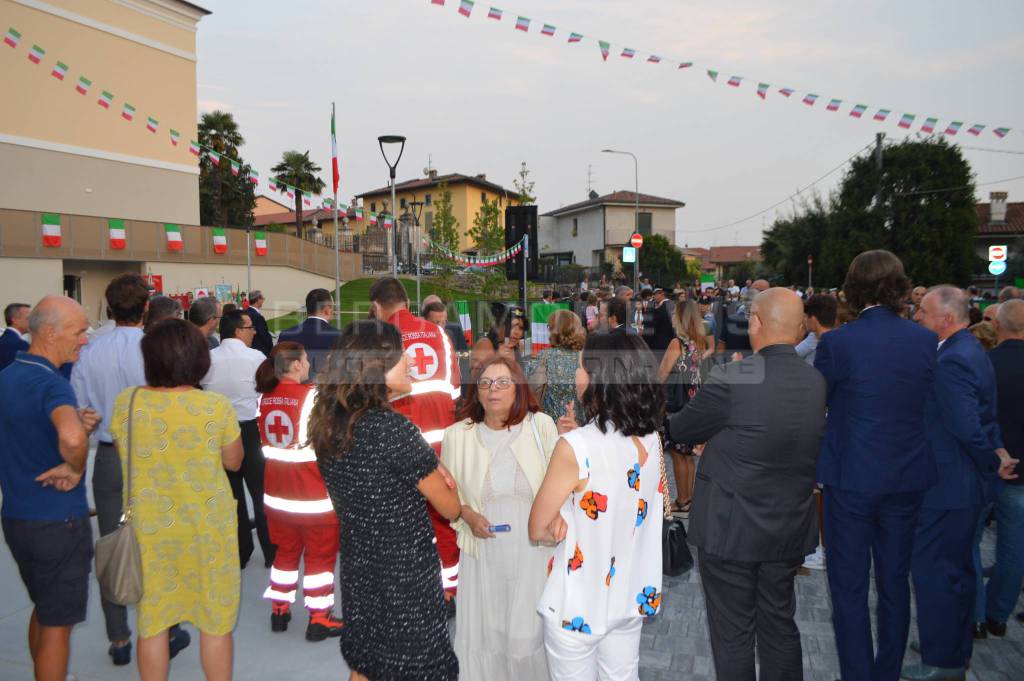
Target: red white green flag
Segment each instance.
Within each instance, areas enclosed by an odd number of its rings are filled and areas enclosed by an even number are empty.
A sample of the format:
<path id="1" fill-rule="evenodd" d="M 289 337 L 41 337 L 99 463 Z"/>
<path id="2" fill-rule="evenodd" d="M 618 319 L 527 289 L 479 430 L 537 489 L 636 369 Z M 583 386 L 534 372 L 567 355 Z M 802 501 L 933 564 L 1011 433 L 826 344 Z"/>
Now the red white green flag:
<path id="1" fill-rule="evenodd" d="M 851 110 L 849 115 L 856 118 L 860 119 L 867 108 L 867 105 L 860 104 L 856 104 Z"/>
<path id="2" fill-rule="evenodd" d="M 757 94 L 760 98 L 765 99 L 770 85 L 767 83 L 759 82 L 757 89 Z"/>
<path id="3" fill-rule="evenodd" d="M 358 220 L 362 220 L 364 216 L 364 213 L 362 208 L 356 208 L 355 211 L 355 219 Z"/>
<path id="4" fill-rule="evenodd" d="M 583 39 L 583 35 L 573 32 L 569 35 L 568 42 L 571 43 L 578 43 Z"/>
<path id="5" fill-rule="evenodd" d="M 904 113 L 898 123 L 898 127 L 905 129 L 909 129 L 913 123 L 916 117 L 914 114 L 908 113 Z"/>
<path id="6" fill-rule="evenodd" d="M 975 136 L 979 136 L 986 126 L 982 124 L 974 124 L 967 130 L 968 134 Z"/>
<path id="7" fill-rule="evenodd" d="M 259 175 L 257 171 L 250 169 L 248 178 L 251 183 L 258 186 L 259 182 L 258 175 Z"/>
<path id="8" fill-rule="evenodd" d="M 4 43 L 12 48 L 16 48 L 21 38 L 21 33 L 12 27 L 10 27 L 4 37 Z"/>
<path id="9" fill-rule="evenodd" d="M 1001 139 L 1005 137 L 1009 133 L 1011 129 L 1006 127 L 994 128 L 993 132 L 997 137 Z"/>
<path id="10" fill-rule="evenodd" d="M 226 236 L 224 228 L 220 227 L 215 227 L 212 229 L 213 247 L 214 253 L 219 254 L 223 254 L 227 253 L 228 249 Z"/>
<path id="11" fill-rule="evenodd" d="M 707 70 L 706 73 L 708 77 L 713 81 L 711 82 L 717 82 L 717 78 L 719 74 L 718 71 L 714 70 Z"/>
<path id="12" fill-rule="evenodd" d="M 891 112 L 891 110 L 885 109 L 879 109 L 873 117 L 874 122 L 875 121 L 883 122 L 887 119 Z"/>
<path id="13" fill-rule="evenodd" d="M 33 45 L 33 46 L 28 54 L 28 59 L 35 64 L 39 64 L 45 54 L 45 50 L 37 45 Z"/>
<path id="14" fill-rule="evenodd" d="M 332 104 L 331 129 L 332 161 L 332 170 L 333 194 L 337 195 L 340 179 L 340 173 L 337 149 L 335 118 L 334 110 Z"/>
<path id="15" fill-rule="evenodd" d="M 268 189 L 271 191 L 278 191 L 278 186 L 277 182 L 273 179 L 269 179 L 268 182 Z"/>
<path id="16" fill-rule="evenodd" d="M 201 152 L 201 148 L 197 141 L 190 140 L 189 145 L 189 152 L 195 156 L 199 156 Z"/>
<path id="17" fill-rule="evenodd" d="M 122 110 L 122 118 L 128 121 L 133 121 L 136 109 L 131 104 L 125 103 Z"/>
<path id="18" fill-rule="evenodd" d="M 631 59 L 635 56 L 635 50 L 631 48 L 624 48 L 622 51 L 620 56 L 624 58 Z"/>
<path id="19" fill-rule="evenodd" d="M 943 134 L 952 136 L 956 135 L 962 126 L 962 121 L 952 121 L 946 129 Z"/>
<path id="20" fill-rule="evenodd" d="M 541 33 L 543 36 L 553 37 L 556 31 L 556 27 L 552 25 L 545 23 L 542 28 Z"/>
<path id="21" fill-rule="evenodd" d="M 938 119 L 929 117 L 927 118 L 922 126 L 921 131 L 929 134 L 934 132 Z"/>
<path id="22" fill-rule="evenodd" d="M 295 199 L 294 188 L 289 185 L 285 185 L 285 190 L 286 196 L 290 199 Z"/>
<path id="23" fill-rule="evenodd" d="M 51 72 L 51 75 L 59 80 L 63 81 L 65 77 L 69 67 L 62 62 L 58 61 L 53 68 Z"/>
<path id="24" fill-rule="evenodd" d="M 474 0 L 461 0 L 459 10 L 458 8 L 458 13 L 468 18 L 471 15 L 473 7 L 475 3 Z"/>
<path id="25" fill-rule="evenodd" d="M 179 131 L 170 128 L 169 132 L 170 136 L 170 140 L 173 146 L 177 146 L 180 140 L 180 135 Z"/>
<path id="26" fill-rule="evenodd" d="M 108 219 L 109 243 L 110 250 L 123 250 L 126 246 L 126 231 L 123 219 Z"/>
<path id="27" fill-rule="evenodd" d="M 683 62 L 681 63 L 680 63 L 678 68 L 681 69 L 689 68 L 693 66 L 693 62 Z"/>
<path id="28" fill-rule="evenodd" d="M 829 103 L 826 108 L 827 111 L 833 112 L 837 112 L 843 100 L 837 99 L 831 99 Z"/>
<path id="29" fill-rule="evenodd" d="M 147 119 L 146 129 L 152 133 L 156 133 L 159 123 L 156 119 L 151 116 L 148 116 Z"/>
<path id="30" fill-rule="evenodd" d="M 183 243 L 181 231 L 179 225 L 175 224 L 165 223 L 164 227 L 167 246 L 168 251 L 183 251 Z"/>
<path id="31" fill-rule="evenodd" d="M 232 175 L 236 177 L 239 175 L 241 167 L 239 162 L 231 160 L 230 165 Z"/>
<path id="32" fill-rule="evenodd" d="M 207 157 L 215 166 L 219 166 L 221 158 L 221 154 L 211 149 L 207 151 Z"/>
<path id="33" fill-rule="evenodd" d="M 818 98 L 818 94 L 809 93 L 802 99 L 803 103 L 809 106 L 813 106 Z"/>
<path id="34" fill-rule="evenodd" d="M 254 231 L 254 240 L 255 254 L 258 256 L 266 256 L 268 252 L 268 246 L 267 235 L 265 231 Z"/>
<path id="35" fill-rule="evenodd" d="M 83 96 L 87 94 L 90 87 L 91 87 L 92 81 L 88 79 L 83 76 L 80 76 L 75 88 L 77 92 Z"/>
<path id="36" fill-rule="evenodd" d="M 377 225 L 378 221 L 377 220 L 377 214 L 374 212 L 370 212 L 369 215 L 369 221 L 371 225 Z"/>
<path id="37" fill-rule="evenodd" d="M 499 8 L 491 6 L 488 13 L 488 18 L 491 19 L 501 21 L 503 14 L 503 10 Z"/>
<path id="38" fill-rule="evenodd" d="M 383 226 L 387 229 L 392 228 L 393 224 L 393 218 L 389 215 L 385 215 L 383 218 Z"/>
<path id="39" fill-rule="evenodd" d="M 113 94 L 107 91 L 103 91 L 97 101 L 98 105 L 106 109 L 110 108 L 112 101 L 114 97 Z"/>
<path id="40" fill-rule="evenodd" d="M 731 76 L 727 82 L 728 85 L 734 87 L 740 87 L 743 78 L 735 75 Z"/>
<path id="41" fill-rule="evenodd" d="M 440 6 L 444 6 L 445 2 L 445 0 L 431 0 L 431 4 Z"/>
<path id="42" fill-rule="evenodd" d="M 795 90 L 791 88 L 785 87 L 779 89 L 779 93 L 788 98 L 792 96 L 795 92 Z"/>
<path id="43" fill-rule="evenodd" d="M 312 204 L 312 197 L 310 193 L 304 191 L 302 198 L 303 204 L 309 208 Z"/>
<path id="44" fill-rule="evenodd" d="M 648 63 L 654 63 L 656 64 L 661 62 L 661 57 L 656 55 L 650 55 L 647 60 Z"/>
<path id="45" fill-rule="evenodd" d="M 515 28 L 520 31 L 529 32 L 530 19 L 522 16 L 518 16 L 516 21 Z"/>
<path id="46" fill-rule="evenodd" d="M 42 229 L 42 245 L 45 247 L 60 247 L 62 243 L 60 215 L 51 213 L 43 213 L 41 217 Z"/>
<path id="47" fill-rule="evenodd" d="M 598 43 L 601 54 L 604 61 L 607 61 L 609 54 L 610 47 L 610 43 L 599 39 Z"/>

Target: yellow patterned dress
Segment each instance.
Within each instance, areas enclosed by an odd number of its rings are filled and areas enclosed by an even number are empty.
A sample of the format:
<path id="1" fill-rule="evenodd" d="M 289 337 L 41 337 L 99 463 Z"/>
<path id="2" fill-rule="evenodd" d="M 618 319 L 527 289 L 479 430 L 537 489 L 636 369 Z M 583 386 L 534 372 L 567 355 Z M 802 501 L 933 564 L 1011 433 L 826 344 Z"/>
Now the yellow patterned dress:
<path id="1" fill-rule="evenodd" d="M 221 447 L 239 438 L 240 430 L 230 401 L 220 394 L 195 390 L 179 392 L 141 388 L 135 397 L 131 444 L 133 525 L 141 550 L 144 595 L 137 609 L 138 630 L 141 637 L 151 637 L 179 622 L 190 621 L 202 632 L 216 636 L 230 633 L 236 624 L 240 595 L 240 571 L 238 557 L 235 504 L 221 460 Z M 133 389 L 127 389 L 116 398 L 110 430 L 121 454 L 122 472 L 127 475 L 128 404 Z"/>

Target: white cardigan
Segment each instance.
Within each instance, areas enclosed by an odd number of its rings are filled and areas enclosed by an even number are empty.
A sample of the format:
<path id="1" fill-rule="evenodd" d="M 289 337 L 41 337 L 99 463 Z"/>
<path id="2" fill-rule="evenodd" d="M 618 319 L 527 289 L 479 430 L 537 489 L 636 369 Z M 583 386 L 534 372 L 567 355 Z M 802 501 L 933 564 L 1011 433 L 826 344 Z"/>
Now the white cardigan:
<path id="1" fill-rule="evenodd" d="M 444 432 L 441 449 L 441 459 L 457 483 L 460 502 L 479 513 L 484 482 L 489 466 L 490 458 L 489 453 L 479 437 L 477 425 L 467 420 L 450 425 Z M 559 437 L 555 423 L 549 416 L 541 412 L 530 413 L 523 422 L 519 434 L 509 445 L 535 496 L 543 480 L 552 452 Z M 474 557 L 478 557 L 477 544 L 478 540 L 467 523 L 460 518 L 452 523 L 460 550 Z M 534 424 L 543 451 L 537 452 L 537 439 L 534 434 Z"/>

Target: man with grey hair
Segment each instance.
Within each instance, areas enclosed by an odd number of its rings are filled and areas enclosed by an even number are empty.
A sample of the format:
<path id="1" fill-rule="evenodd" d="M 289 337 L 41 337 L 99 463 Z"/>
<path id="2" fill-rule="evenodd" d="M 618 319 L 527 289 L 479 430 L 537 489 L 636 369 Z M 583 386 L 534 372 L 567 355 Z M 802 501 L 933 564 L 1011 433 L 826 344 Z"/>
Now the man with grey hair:
<path id="1" fill-rule="evenodd" d="M 27 350 L 30 344 L 23 338 L 28 332 L 28 322 L 31 306 L 24 303 L 10 303 L 4 309 L 4 321 L 6 328 L 4 332 L 0 337 L 0 372 L 13 362 L 17 352 Z"/>
<path id="2" fill-rule="evenodd" d="M 614 296 L 629 301 L 633 299 L 634 293 L 633 289 L 629 286 L 625 285 L 620 285 L 615 288 Z"/>
<path id="3" fill-rule="evenodd" d="M 206 338 L 210 349 L 218 347 L 219 341 L 213 334 L 218 328 L 220 317 L 220 304 L 214 297 L 204 297 L 196 300 L 191 304 L 188 315 L 189 320 L 201 331 Z"/>
<path id="4" fill-rule="evenodd" d="M 904 665 L 901 678 L 916 681 L 963 678 L 973 647 L 976 574 L 972 550 L 982 509 L 994 500 L 999 478 L 1014 478 L 1016 461 L 1004 448 L 997 417 L 996 382 L 993 367 L 977 339 L 968 330 L 970 301 L 960 288 L 944 284 L 933 288 L 925 295 L 914 319 L 939 336 L 935 384 L 925 403 L 928 443 L 938 465 L 938 482 L 925 493 L 915 532 L 911 570 L 917 605 L 922 664 Z"/>
<path id="5" fill-rule="evenodd" d="M 182 314 L 182 306 L 177 300 L 161 294 L 150 297 L 148 308 L 145 315 L 144 331 L 148 331 L 154 325 L 160 321 L 171 318 L 180 318 Z"/>
<path id="6" fill-rule="evenodd" d="M 1022 297 L 1021 290 L 1014 286 L 1005 286 L 999 293 L 998 298 L 998 302 L 1001 303 L 1014 299 L 1019 299 Z"/>
<path id="7" fill-rule="evenodd" d="M 976 619 L 985 621 L 987 633 L 999 637 L 1005 635 L 1007 620 L 1017 602 L 1021 582 L 1024 577 L 1024 479 L 1018 478 L 1006 480 L 996 497 L 994 508 L 997 528 L 996 561 L 985 593 L 981 593 L 977 603 L 984 609 L 976 613 Z M 1024 300 L 1012 299 L 999 305 L 996 323 L 998 346 L 987 353 L 995 372 L 998 399 L 997 412 L 1004 445 L 1012 458 L 1019 459 L 1024 452 L 1024 419 L 1020 418 L 1024 410 Z"/>
<path id="8" fill-rule="evenodd" d="M 249 305 L 243 311 L 252 321 L 255 333 L 251 347 L 264 353 L 268 357 L 274 344 L 267 322 L 262 312 L 262 308 L 266 300 L 261 290 L 254 290 L 249 293 L 248 299 Z"/>

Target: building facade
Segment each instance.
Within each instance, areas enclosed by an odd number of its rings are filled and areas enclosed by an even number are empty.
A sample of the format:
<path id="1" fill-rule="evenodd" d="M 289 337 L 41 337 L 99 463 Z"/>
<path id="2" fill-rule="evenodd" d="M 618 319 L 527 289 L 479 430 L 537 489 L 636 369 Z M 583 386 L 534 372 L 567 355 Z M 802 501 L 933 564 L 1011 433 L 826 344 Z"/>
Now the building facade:
<path id="1" fill-rule="evenodd" d="M 681 201 L 643 194 L 639 194 L 639 212 L 637 212 L 636 193 L 627 191 L 617 191 L 600 197 L 594 193 L 588 200 L 547 212 L 540 216 L 539 235 L 539 255 L 543 258 L 552 258 L 556 265 L 576 264 L 586 267 L 600 267 L 606 263 L 612 263 L 615 270 L 621 269 L 622 248 L 627 245 L 636 228 L 644 236 L 655 234 L 663 236 L 675 245 L 676 225 L 676 211 L 686 205 Z"/>
<path id="2" fill-rule="evenodd" d="M 992 191 L 989 202 L 976 204 L 978 223 L 975 238 L 975 252 L 979 258 L 979 269 L 972 279 L 974 284 L 985 289 L 996 289 L 1003 285 L 1014 284 L 1016 277 L 1002 275 L 998 280 L 985 269 L 989 254 L 989 247 L 995 245 L 1007 246 L 1008 259 L 1020 259 L 1024 250 L 1024 202 L 1009 202 L 1007 191 Z"/>

